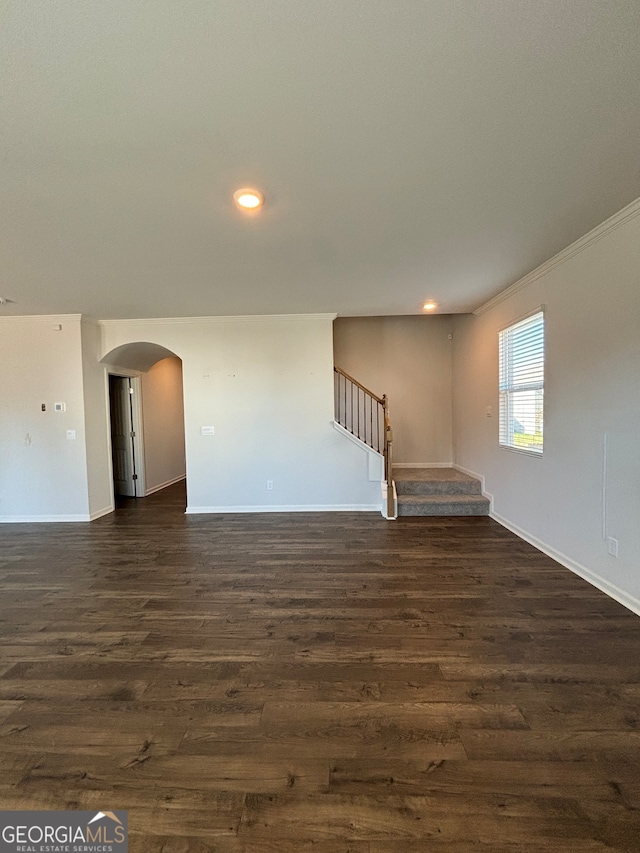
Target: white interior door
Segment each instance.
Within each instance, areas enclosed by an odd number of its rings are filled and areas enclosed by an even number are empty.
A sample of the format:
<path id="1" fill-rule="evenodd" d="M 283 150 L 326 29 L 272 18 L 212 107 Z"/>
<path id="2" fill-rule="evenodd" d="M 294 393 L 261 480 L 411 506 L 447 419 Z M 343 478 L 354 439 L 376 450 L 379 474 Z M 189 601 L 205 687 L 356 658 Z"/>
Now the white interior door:
<path id="1" fill-rule="evenodd" d="M 116 495 L 135 497 L 137 480 L 135 462 L 135 434 L 133 426 L 132 395 L 132 383 L 130 378 L 110 375 L 109 380 L 112 452 L 114 484 L 114 491 Z"/>

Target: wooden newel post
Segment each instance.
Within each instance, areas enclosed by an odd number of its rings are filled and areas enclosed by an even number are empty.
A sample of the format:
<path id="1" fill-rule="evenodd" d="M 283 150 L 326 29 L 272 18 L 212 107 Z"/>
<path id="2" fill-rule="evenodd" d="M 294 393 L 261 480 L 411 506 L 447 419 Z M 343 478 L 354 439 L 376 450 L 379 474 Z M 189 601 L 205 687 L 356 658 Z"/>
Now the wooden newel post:
<path id="1" fill-rule="evenodd" d="M 386 492 L 387 496 L 387 517 L 394 517 L 394 499 L 392 473 L 392 449 L 393 435 L 390 423 L 388 398 L 385 393 L 382 398 L 383 402 L 385 439 L 384 448 L 384 471 L 387 488 Z"/>

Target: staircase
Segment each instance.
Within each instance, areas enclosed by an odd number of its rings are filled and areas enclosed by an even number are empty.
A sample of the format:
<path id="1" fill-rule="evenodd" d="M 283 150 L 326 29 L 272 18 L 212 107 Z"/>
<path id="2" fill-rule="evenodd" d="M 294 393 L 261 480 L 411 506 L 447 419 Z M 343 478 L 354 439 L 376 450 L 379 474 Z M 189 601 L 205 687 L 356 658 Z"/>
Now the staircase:
<path id="1" fill-rule="evenodd" d="M 389 405 L 386 395 L 380 398 L 351 376 L 334 365 L 334 388 L 335 422 L 358 440 L 382 456 L 384 463 L 384 477 L 382 493 L 383 499 L 382 513 L 385 518 L 396 518 L 396 512 L 392 474 L 392 431 L 389 419 Z"/>
<path id="2" fill-rule="evenodd" d="M 398 516 L 483 516 L 489 514 L 489 500 L 481 495 L 481 481 L 453 468 L 401 468 L 395 467 L 393 473 L 397 494 Z"/>
<path id="3" fill-rule="evenodd" d="M 335 422 L 359 441 L 383 457 L 384 463 L 384 479 L 382 483 L 382 515 L 390 520 L 398 516 L 485 516 L 489 514 L 490 501 L 482 495 L 481 483 L 478 479 L 452 468 L 401 468 L 393 465 L 392 458 L 393 437 L 389 417 L 389 402 L 387 396 L 379 397 L 343 370 L 334 365 Z"/>

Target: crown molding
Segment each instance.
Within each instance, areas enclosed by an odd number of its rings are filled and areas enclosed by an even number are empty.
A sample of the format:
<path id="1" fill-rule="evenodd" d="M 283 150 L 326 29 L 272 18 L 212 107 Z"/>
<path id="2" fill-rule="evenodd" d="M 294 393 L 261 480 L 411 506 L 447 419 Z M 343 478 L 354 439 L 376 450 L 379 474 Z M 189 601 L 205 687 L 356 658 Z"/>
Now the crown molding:
<path id="1" fill-rule="evenodd" d="M 491 309 L 570 259 L 620 226 L 640 215 L 640 197 L 599 225 L 529 273 L 473 311 L 473 315 L 480 315 Z"/>
<path id="2" fill-rule="evenodd" d="M 84 315 L 78 314 L 48 314 L 46 315 L 26 315 L 0 316 L 0 323 L 5 322 L 28 322 L 32 321 L 49 322 L 59 322 L 80 321 Z"/>
<path id="3" fill-rule="evenodd" d="M 218 316 L 154 318 L 105 319 L 98 322 L 106 328 L 127 325 L 171 325 L 212 323 L 219 324 L 243 322 L 254 323 L 262 322 L 303 321 L 332 321 L 337 317 L 337 313 L 324 313 L 322 314 L 289 314 Z"/>

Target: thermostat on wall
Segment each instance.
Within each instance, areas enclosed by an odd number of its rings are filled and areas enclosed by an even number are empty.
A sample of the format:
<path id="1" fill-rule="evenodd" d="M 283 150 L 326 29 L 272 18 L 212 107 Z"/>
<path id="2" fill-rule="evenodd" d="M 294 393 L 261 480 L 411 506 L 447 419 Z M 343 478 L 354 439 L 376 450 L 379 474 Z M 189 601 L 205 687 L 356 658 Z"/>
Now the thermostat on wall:
<path id="1" fill-rule="evenodd" d="M 66 410 L 66 404 L 63 402 L 58 402 L 54 403 L 54 411 L 57 412 L 65 412 Z"/>

